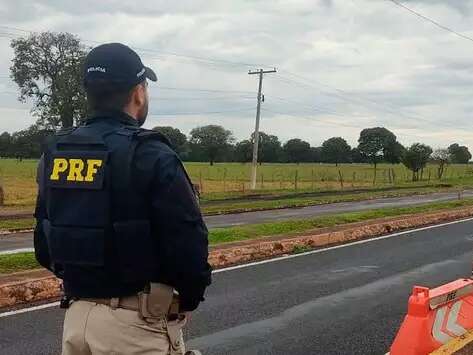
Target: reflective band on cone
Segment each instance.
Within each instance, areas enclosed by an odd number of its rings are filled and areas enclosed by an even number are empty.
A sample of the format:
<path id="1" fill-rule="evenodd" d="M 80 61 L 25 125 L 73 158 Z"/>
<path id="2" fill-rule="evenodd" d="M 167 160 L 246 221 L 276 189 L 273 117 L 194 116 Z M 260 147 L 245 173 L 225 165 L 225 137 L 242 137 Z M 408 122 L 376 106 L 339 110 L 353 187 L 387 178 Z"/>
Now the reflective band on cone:
<path id="1" fill-rule="evenodd" d="M 423 287 L 415 286 L 409 300 L 407 314 L 390 349 L 390 355 L 427 355 L 439 348 L 444 344 L 463 335 L 473 328 L 473 280 L 467 279 L 460 279 L 434 289 L 430 289 Z"/>

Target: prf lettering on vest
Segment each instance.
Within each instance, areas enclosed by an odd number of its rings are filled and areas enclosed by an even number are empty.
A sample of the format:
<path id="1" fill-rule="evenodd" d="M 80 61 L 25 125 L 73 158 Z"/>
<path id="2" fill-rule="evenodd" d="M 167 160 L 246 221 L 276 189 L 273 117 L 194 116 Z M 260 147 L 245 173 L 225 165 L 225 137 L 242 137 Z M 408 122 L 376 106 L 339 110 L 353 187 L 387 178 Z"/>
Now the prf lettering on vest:
<path id="1" fill-rule="evenodd" d="M 98 159 L 75 159 L 55 158 L 53 162 L 53 167 L 52 172 L 50 176 L 50 180 L 59 181 L 60 175 L 67 172 L 66 181 L 86 182 L 93 182 L 96 174 L 98 170 L 102 165 L 103 161 Z"/>

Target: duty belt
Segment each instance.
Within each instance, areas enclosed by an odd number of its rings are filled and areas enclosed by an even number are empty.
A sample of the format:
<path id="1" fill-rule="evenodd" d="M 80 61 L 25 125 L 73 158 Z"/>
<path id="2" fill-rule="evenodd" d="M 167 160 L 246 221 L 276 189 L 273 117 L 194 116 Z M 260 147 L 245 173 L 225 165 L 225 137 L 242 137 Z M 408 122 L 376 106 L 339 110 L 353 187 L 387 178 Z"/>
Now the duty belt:
<path id="1" fill-rule="evenodd" d="M 139 311 L 139 300 L 137 295 L 125 297 L 117 298 L 80 298 L 79 300 L 108 306 L 114 309 L 119 308 L 134 311 Z"/>
<path id="2" fill-rule="evenodd" d="M 144 291 L 132 296 L 108 298 L 80 298 L 79 300 L 105 305 L 115 309 L 120 308 L 138 312 L 141 318 L 146 319 L 161 319 L 166 318 L 169 320 L 174 320 L 179 319 L 184 315 L 179 313 L 179 300 L 178 296 L 172 287 L 157 283 L 151 283 L 149 287 Z"/>
<path id="3" fill-rule="evenodd" d="M 132 296 L 117 298 L 81 298 L 77 300 L 84 301 L 104 305 L 108 306 L 113 309 L 117 309 L 118 308 L 133 311 L 140 312 L 139 303 L 139 299 L 137 295 Z M 169 321 L 180 319 L 182 315 L 178 311 L 177 307 L 172 307 L 167 314 L 163 314 L 162 316 L 166 316 L 166 319 Z"/>

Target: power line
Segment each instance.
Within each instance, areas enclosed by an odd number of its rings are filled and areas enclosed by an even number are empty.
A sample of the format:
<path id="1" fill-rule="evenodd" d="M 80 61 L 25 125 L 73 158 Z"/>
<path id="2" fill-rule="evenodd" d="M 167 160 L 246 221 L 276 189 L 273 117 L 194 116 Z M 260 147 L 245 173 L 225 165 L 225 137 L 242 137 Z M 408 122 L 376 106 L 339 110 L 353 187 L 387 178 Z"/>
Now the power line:
<path id="1" fill-rule="evenodd" d="M 352 125 L 338 122 L 334 122 L 318 118 L 317 117 L 316 122 L 320 122 L 339 127 L 343 127 L 361 129 L 363 128 L 360 126 Z M 288 112 L 284 112 L 277 110 L 265 108 L 264 106 L 263 110 L 266 111 L 273 113 L 295 117 L 297 118 L 308 119 L 307 117 Z M 302 109 L 302 111 L 310 112 L 311 111 Z M 310 121 L 314 122 L 311 118 Z M 316 112 L 311 112 L 313 114 Z"/>
<path id="2" fill-rule="evenodd" d="M 211 97 L 178 97 L 180 96 L 174 97 L 167 97 L 155 96 L 151 96 L 150 99 L 159 101 L 164 100 L 185 100 L 196 101 L 221 100 L 245 100 L 254 99 L 253 97 L 237 96 L 233 96 Z"/>
<path id="3" fill-rule="evenodd" d="M 163 90 L 182 91 L 186 91 L 206 93 L 216 93 L 235 94 L 239 94 L 234 96 L 247 96 L 254 95 L 254 93 L 250 91 L 227 90 L 221 89 L 211 89 L 191 88 L 175 87 L 165 86 L 161 86 L 157 85 L 157 90 Z M 14 93 L 16 92 L 10 91 L 8 92 L 10 93 Z M 6 93 L 6 90 L 2 92 Z M 0 84 L 2 84 L 1 81 Z"/>
<path id="4" fill-rule="evenodd" d="M 313 110 L 317 112 L 324 113 L 345 118 L 348 115 L 352 117 L 367 117 L 351 113 L 346 114 L 339 112 L 327 109 L 323 107 L 319 107 L 308 105 L 307 104 L 300 101 L 293 100 L 286 98 L 270 95 L 269 99 L 273 98 L 278 100 L 296 104 L 296 105 L 306 107 L 311 110 Z"/>
<path id="5" fill-rule="evenodd" d="M 0 32 L 0 38 L 14 39 L 18 37 L 14 34 L 13 34 L 6 32 Z"/>
<path id="6" fill-rule="evenodd" d="M 174 116 L 189 115 L 193 115 L 214 114 L 219 114 L 226 113 L 241 112 L 253 110 L 255 108 L 242 108 L 240 109 L 223 110 L 217 111 L 200 111 L 191 112 L 193 111 L 183 112 L 173 112 L 169 113 L 163 112 L 150 113 L 150 116 Z"/>
<path id="7" fill-rule="evenodd" d="M 470 41 L 473 42 L 473 38 L 458 32 L 422 14 L 408 7 L 396 0 L 387 0 L 413 14 L 422 19 L 431 23 L 436 26 L 457 36 Z"/>
<path id="8" fill-rule="evenodd" d="M 331 110 L 321 107 L 313 107 L 309 105 L 302 103 L 302 102 L 280 97 L 271 95 L 267 97 L 272 98 L 282 101 L 285 101 L 297 105 L 297 108 L 307 112 L 314 113 L 318 113 L 345 118 L 349 117 L 358 118 L 369 118 L 369 116 L 357 115 L 358 114 L 349 113 L 345 114 L 341 112 Z M 450 123 L 446 122 L 435 122 L 439 126 L 443 126 L 444 128 L 463 129 L 457 125 L 459 124 Z M 422 127 L 415 125 L 410 121 L 409 126 L 400 127 L 398 128 L 411 129 L 421 129 Z M 386 124 L 381 122 L 379 123 L 373 123 L 376 124 Z M 470 128 L 465 127 L 466 130 Z M 428 123 L 434 123 L 433 121 Z M 306 107 L 306 109 L 303 108 Z"/>
<path id="9" fill-rule="evenodd" d="M 250 94 L 254 94 L 253 92 L 249 91 L 230 90 L 220 89 L 211 89 L 191 88 L 174 87 L 164 86 L 157 86 L 158 90 L 162 89 L 166 90 L 187 91 L 205 92 L 212 93 L 229 93 Z"/>
<path id="10" fill-rule="evenodd" d="M 213 58 L 203 56 L 184 54 L 180 53 L 171 51 L 164 51 L 148 48 L 139 47 L 131 46 L 137 51 L 153 53 L 159 56 L 171 56 L 184 58 L 195 61 L 200 62 L 204 62 L 212 64 L 217 64 L 233 66 L 246 67 L 260 66 L 267 67 L 274 67 L 271 65 L 259 64 L 242 62 L 236 61 L 232 61 L 223 59 Z M 25 33 L 35 33 L 35 31 L 15 27 L 0 25 L 0 28 L 17 31 Z M 104 42 L 93 41 L 95 40 L 82 39 L 83 42 L 98 45 L 96 44 L 101 44 Z M 20 36 L 10 33 L 6 33 L 10 36 Z M 2 32 L 0 32 L 0 37 L 2 36 Z"/>
<path id="11" fill-rule="evenodd" d="M 262 110 L 276 114 L 285 115 L 301 119 L 309 120 L 311 122 L 323 123 L 329 125 L 337 127 L 344 127 L 353 129 L 353 128 L 362 130 L 363 129 L 367 127 L 337 122 L 334 122 L 317 118 L 315 120 L 307 117 L 288 112 L 283 112 L 276 110 L 269 109 L 265 107 Z M 420 137 L 417 135 L 406 133 L 395 133 L 402 136 L 406 136 L 414 138 L 416 140 Z"/>
<path id="12" fill-rule="evenodd" d="M 427 119 L 418 115 L 407 114 L 402 112 L 399 108 L 388 104 L 382 104 L 373 100 L 365 98 L 352 98 L 357 95 L 344 90 L 309 79 L 318 84 L 333 89 L 339 93 L 323 93 L 327 95 L 334 96 L 340 99 L 351 102 L 372 111 L 374 105 L 386 113 L 392 115 L 400 116 L 410 120 L 414 120 L 423 121 L 427 123 L 441 125 L 448 127 L 458 128 L 456 124 L 449 124 L 445 121 L 439 122 Z M 321 90 L 312 85 L 307 83 L 309 80 L 299 75 L 283 70 L 284 72 L 302 80 L 302 82 L 298 81 L 282 76 L 286 82 L 291 82 L 298 85 L 315 89 L 319 91 Z"/>

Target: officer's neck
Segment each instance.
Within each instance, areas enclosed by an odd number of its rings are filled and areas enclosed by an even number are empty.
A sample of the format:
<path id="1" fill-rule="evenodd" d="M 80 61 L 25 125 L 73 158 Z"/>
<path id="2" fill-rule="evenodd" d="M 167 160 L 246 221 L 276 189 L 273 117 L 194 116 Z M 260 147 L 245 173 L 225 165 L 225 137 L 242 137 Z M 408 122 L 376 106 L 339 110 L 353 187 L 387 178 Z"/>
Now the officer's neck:
<path id="1" fill-rule="evenodd" d="M 123 112 L 125 113 L 133 119 L 137 121 L 138 121 L 139 112 L 139 108 L 134 107 L 131 105 L 126 105 L 128 106 L 124 107 Z"/>

